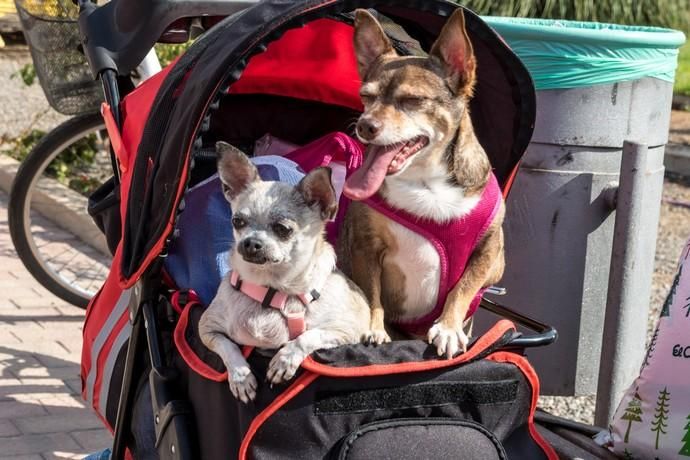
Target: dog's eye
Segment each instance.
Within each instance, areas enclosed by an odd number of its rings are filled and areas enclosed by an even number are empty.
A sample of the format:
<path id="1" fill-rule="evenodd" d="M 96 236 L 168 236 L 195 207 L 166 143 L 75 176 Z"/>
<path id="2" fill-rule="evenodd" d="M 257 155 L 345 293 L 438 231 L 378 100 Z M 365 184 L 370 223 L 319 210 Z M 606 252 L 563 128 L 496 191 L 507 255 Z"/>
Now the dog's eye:
<path id="1" fill-rule="evenodd" d="M 280 238 L 287 238 L 292 234 L 293 230 L 289 227 L 283 224 L 279 223 L 273 223 L 272 228 L 273 232 Z"/>
<path id="2" fill-rule="evenodd" d="M 424 97 L 408 96 L 403 97 L 399 97 L 397 101 L 400 106 L 407 109 L 414 109 L 418 108 L 422 105 L 424 101 Z"/>
<path id="3" fill-rule="evenodd" d="M 365 94 L 360 94 L 360 96 L 361 100 L 364 105 L 368 105 L 374 102 L 376 98 L 376 96 L 372 94 L 364 93 Z"/>
<path id="4" fill-rule="evenodd" d="M 237 230 L 244 228 L 247 224 L 246 220 L 244 218 L 237 216 L 233 216 L 232 221 L 232 223 L 233 227 Z"/>

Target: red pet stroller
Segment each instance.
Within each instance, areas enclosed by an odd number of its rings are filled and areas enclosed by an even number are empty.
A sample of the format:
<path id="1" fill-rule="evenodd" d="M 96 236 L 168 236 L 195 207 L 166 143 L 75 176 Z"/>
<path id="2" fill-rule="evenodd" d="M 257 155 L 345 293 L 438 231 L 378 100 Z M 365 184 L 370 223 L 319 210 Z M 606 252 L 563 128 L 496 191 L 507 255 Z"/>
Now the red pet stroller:
<path id="1" fill-rule="evenodd" d="M 442 0 L 376 1 L 306 1 L 276 0 L 261 2 L 216 24 L 175 63 L 119 101 L 113 70 L 126 73 L 136 61 L 111 42 L 136 36 L 152 44 L 161 33 L 156 28 L 126 28 L 126 22 L 145 17 L 168 21 L 192 15 L 184 8 L 196 2 L 137 2 L 139 15 L 122 15 L 123 9 L 83 5 L 81 24 L 90 63 L 103 80 L 108 101 L 103 110 L 119 167 L 115 178 L 96 194 L 94 216 L 110 241 L 115 256 L 107 281 L 89 305 L 85 324 L 82 363 L 83 395 L 115 433 L 114 459 L 123 458 L 126 448 L 134 457 L 185 458 L 465 458 L 557 458 L 554 450 L 537 431 L 534 421 L 539 386 L 537 376 L 523 355 L 526 348 L 552 343 L 556 335 L 553 329 L 485 300 L 483 307 L 504 318 L 472 342 L 467 352 L 450 360 L 438 359 L 423 341 L 402 341 L 375 347 L 356 345 L 320 351 L 307 358 L 295 379 L 283 387 L 260 386 L 256 402 L 245 406 L 229 394 L 221 360 L 199 342 L 196 326 L 204 305 L 165 272 L 164 259 L 177 238 L 176 223 L 185 206 L 185 190 L 216 172 L 212 146 L 221 139 L 251 153 L 255 141 L 267 133 L 301 146 L 331 132 L 347 132 L 360 112 L 359 83 L 352 44 L 352 11 L 356 8 L 375 8 L 399 54 L 414 53 L 429 48 L 456 5 Z M 531 135 L 535 116 L 535 92 L 528 72 L 499 36 L 476 15 L 466 10 L 466 23 L 478 60 L 478 83 L 470 111 L 478 137 L 491 159 L 495 173 L 506 194 Z M 263 376 L 269 359 L 265 353 L 254 352 L 248 359 L 258 377 Z M 100 14 L 100 21 L 111 16 L 114 25 L 106 35 L 88 23 Z M 523 335 L 511 320 L 534 332 Z"/>

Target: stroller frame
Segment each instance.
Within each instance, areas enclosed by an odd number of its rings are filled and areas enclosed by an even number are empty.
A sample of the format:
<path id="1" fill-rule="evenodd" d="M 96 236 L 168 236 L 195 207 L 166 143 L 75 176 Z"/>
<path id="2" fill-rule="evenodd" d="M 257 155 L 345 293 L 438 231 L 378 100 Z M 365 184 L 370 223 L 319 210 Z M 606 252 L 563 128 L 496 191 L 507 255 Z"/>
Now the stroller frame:
<path id="1" fill-rule="evenodd" d="M 78 0 L 80 11 L 79 23 L 84 43 L 84 48 L 94 76 L 101 79 L 106 103 L 115 126 L 118 130 L 122 128 L 122 116 L 119 109 L 120 99 L 129 89 L 129 85 L 123 85 L 120 76 L 126 75 L 134 68 L 169 25 L 178 19 L 199 16 L 203 14 L 223 16 L 232 15 L 255 3 L 254 1 L 172 0 L 153 2 L 140 2 L 136 0 L 115 0 L 99 8 L 88 0 Z M 194 442 L 189 433 L 188 409 L 183 401 L 173 399 L 171 385 L 174 372 L 164 358 L 157 316 L 166 301 L 160 297 L 164 250 L 148 263 L 142 262 L 137 270 L 130 270 L 131 279 L 136 279 L 133 289 L 134 294 L 129 304 L 129 318 L 132 328 L 128 344 L 120 396 L 118 404 L 112 457 L 117 460 L 124 458 L 134 402 L 136 382 L 150 369 L 149 380 L 156 421 L 157 434 L 165 427 L 173 433 L 175 450 L 170 453 L 171 458 L 190 458 Z M 552 327 L 485 299 L 481 305 L 483 309 L 510 320 L 532 331 L 531 335 L 516 334 L 505 348 L 521 352 L 528 348 L 548 345 L 557 339 L 557 333 Z M 264 42 L 276 38 L 285 30 L 303 23 L 309 19 L 310 9 L 317 10 L 331 4 L 334 10 L 348 11 L 358 7 L 387 6 L 391 2 L 373 1 L 332 1 L 304 2 L 301 14 L 283 22 L 283 29 L 262 37 Z M 415 7 L 426 2 L 424 8 L 445 17 L 459 6 L 442 1 L 424 2 L 410 0 L 397 3 Z M 115 154 L 111 151 L 115 179 L 119 178 L 119 168 Z M 233 69 L 232 79 L 237 79 L 241 70 Z M 241 57 L 241 68 L 248 61 L 249 55 Z M 290 2 L 278 0 L 277 5 Z M 138 14 L 123 14 L 134 10 Z M 324 13 L 312 13 L 316 18 Z M 265 49 L 265 43 L 257 47 Z"/>

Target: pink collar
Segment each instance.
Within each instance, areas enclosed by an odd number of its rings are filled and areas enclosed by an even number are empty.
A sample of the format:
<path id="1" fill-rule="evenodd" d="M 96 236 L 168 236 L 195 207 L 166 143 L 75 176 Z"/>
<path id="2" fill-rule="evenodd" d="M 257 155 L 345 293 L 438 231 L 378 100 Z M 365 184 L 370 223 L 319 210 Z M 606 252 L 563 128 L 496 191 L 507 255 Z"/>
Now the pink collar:
<path id="1" fill-rule="evenodd" d="M 300 335 L 306 330 L 305 315 L 305 310 L 294 313 L 289 313 L 285 311 L 285 306 L 290 295 L 272 288 L 256 284 L 240 279 L 237 272 L 231 270 L 230 275 L 230 282 L 232 287 L 260 303 L 265 308 L 271 307 L 280 311 L 286 319 L 291 341 Z M 309 293 L 301 294 L 295 296 L 306 306 L 321 296 L 317 290 L 313 289 Z"/>

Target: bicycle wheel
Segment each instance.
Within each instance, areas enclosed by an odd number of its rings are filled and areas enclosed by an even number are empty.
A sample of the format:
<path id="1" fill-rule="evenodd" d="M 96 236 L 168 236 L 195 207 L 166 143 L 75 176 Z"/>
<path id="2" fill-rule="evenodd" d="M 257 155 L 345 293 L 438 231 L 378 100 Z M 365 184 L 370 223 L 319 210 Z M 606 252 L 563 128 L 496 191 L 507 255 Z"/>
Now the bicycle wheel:
<path id="1" fill-rule="evenodd" d="M 100 114 L 94 113 L 69 119 L 43 137 L 21 164 L 13 183 L 9 200 L 9 226 L 13 242 L 20 258 L 33 277 L 47 289 L 65 301 L 83 308 L 104 282 L 112 257 L 108 250 L 105 238 L 86 212 L 88 195 L 112 175 L 107 134 Z"/>

